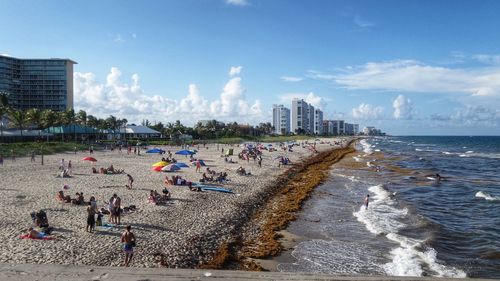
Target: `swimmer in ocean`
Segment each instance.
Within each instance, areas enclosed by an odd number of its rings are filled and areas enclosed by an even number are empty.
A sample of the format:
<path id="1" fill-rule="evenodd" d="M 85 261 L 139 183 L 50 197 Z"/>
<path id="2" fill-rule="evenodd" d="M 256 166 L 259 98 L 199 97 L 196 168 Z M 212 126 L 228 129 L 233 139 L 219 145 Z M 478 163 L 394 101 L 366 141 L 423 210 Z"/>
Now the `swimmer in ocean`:
<path id="1" fill-rule="evenodd" d="M 364 200 L 365 211 L 367 208 L 368 208 L 370 195 L 368 193 Z"/>

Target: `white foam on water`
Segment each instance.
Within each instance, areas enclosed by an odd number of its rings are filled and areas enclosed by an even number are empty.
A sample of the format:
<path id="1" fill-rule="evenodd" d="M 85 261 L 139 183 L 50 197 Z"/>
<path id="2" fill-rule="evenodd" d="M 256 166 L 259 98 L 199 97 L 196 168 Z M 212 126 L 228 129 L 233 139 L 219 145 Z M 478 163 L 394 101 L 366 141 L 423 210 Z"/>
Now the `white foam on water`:
<path id="1" fill-rule="evenodd" d="M 465 153 L 467 154 L 474 153 L 474 151 L 466 151 Z"/>
<path id="2" fill-rule="evenodd" d="M 498 196 L 494 196 L 482 191 L 478 191 L 475 195 L 475 197 L 480 198 L 484 198 L 485 200 L 492 201 L 500 201 L 500 197 Z"/>
<path id="3" fill-rule="evenodd" d="M 415 151 L 424 151 L 422 149 L 416 148 Z"/>
<path id="4" fill-rule="evenodd" d="M 371 148 L 371 145 L 364 139 L 360 141 L 360 143 L 363 147 L 363 150 L 365 154 L 365 156 L 368 155 L 372 154 L 373 152 Z"/>
<path id="5" fill-rule="evenodd" d="M 390 251 L 392 261 L 384 265 L 383 268 L 388 275 L 399 276 L 420 276 L 424 273 L 423 266 L 425 265 L 433 271 L 437 277 L 466 277 L 465 272 L 439 263 L 436 257 L 436 252 L 433 248 L 427 247 L 424 251 L 418 250 L 422 248 L 424 241 L 403 236 L 397 232 L 408 225 L 401 221 L 408 215 L 408 210 L 398 208 L 395 201 L 391 199 L 391 194 L 381 185 L 369 187 L 368 191 L 374 194 L 368 208 L 361 206 L 359 210 L 352 214 L 371 232 L 378 235 L 384 235 L 390 240 L 399 244 L 400 246 Z"/>
<path id="6" fill-rule="evenodd" d="M 375 149 L 374 151 L 378 152 L 382 151 L 380 149 Z"/>

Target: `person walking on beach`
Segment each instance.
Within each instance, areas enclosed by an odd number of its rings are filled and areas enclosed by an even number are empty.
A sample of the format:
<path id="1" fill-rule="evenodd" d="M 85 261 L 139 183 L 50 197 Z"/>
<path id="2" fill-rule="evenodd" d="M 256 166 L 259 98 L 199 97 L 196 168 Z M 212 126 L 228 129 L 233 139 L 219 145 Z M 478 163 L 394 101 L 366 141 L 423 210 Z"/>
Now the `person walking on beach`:
<path id="1" fill-rule="evenodd" d="M 127 174 L 128 179 L 128 183 L 127 187 L 128 189 L 132 189 L 133 181 L 134 181 L 133 177 L 129 174 Z"/>
<path id="2" fill-rule="evenodd" d="M 32 162 L 35 162 L 35 151 L 33 150 L 32 149 L 30 153 L 31 155 L 30 161 Z"/>
<path id="3" fill-rule="evenodd" d="M 92 205 L 92 201 L 90 201 L 86 209 L 87 213 L 87 222 L 86 231 L 91 233 L 94 231 L 95 225 L 95 216 L 96 212 L 94 206 Z"/>
<path id="4" fill-rule="evenodd" d="M 115 218 L 115 223 L 119 225 L 120 225 L 121 221 L 121 198 L 115 194 L 113 195 L 114 199 L 112 203 L 112 206 Z"/>
<path id="5" fill-rule="evenodd" d="M 200 161 L 196 161 L 196 172 L 200 172 L 201 170 L 201 165 Z"/>
<path id="6" fill-rule="evenodd" d="M 2 167 L 4 162 L 3 155 L 0 155 L 0 164 Z"/>
<path id="7" fill-rule="evenodd" d="M 15 153 L 13 149 L 11 149 L 11 156 L 12 162 L 15 162 L 16 161 L 16 157 Z"/>
<path id="8" fill-rule="evenodd" d="M 133 248 L 136 244 L 136 240 L 135 236 L 131 231 L 131 226 L 127 224 L 126 229 L 121 236 L 121 241 L 123 244 L 123 250 L 125 254 L 124 264 L 127 268 L 128 267 L 131 260 L 132 260 L 133 254 Z"/>
<path id="9" fill-rule="evenodd" d="M 258 163 L 260 169 L 262 166 L 262 157 L 260 154 L 258 157 Z"/>
<path id="10" fill-rule="evenodd" d="M 370 196 L 371 195 L 367 194 L 364 200 L 365 211 L 367 208 L 368 208 Z"/>
<path id="11" fill-rule="evenodd" d="M 72 172 L 72 164 L 70 159 L 68 162 L 68 174 L 71 174 Z"/>

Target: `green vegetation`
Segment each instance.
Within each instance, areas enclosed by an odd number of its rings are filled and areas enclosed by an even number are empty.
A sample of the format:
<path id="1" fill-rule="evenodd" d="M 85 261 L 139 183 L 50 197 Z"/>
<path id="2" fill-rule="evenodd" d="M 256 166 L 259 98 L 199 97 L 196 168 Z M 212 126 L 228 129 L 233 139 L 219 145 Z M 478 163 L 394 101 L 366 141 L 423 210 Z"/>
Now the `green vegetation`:
<path id="1" fill-rule="evenodd" d="M 42 153 L 45 155 L 63 152 L 68 151 L 73 151 L 75 146 L 76 146 L 78 150 L 82 150 L 88 147 L 84 145 L 71 142 L 45 142 L 41 143 L 35 142 L 24 142 L 20 143 L 0 143 L 0 153 L 4 158 L 11 157 L 11 151 L 13 150 L 16 156 L 16 157 L 27 156 L 31 155 L 31 151 L 35 151 L 38 156 Z"/>

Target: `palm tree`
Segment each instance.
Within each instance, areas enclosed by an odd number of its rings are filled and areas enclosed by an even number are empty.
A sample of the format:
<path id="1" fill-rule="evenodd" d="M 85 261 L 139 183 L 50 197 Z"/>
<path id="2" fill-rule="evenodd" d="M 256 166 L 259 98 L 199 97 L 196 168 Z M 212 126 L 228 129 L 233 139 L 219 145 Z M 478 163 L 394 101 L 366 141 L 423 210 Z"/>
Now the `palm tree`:
<path id="1" fill-rule="evenodd" d="M 116 132 L 116 131 L 120 126 L 120 122 L 115 116 L 111 115 L 106 119 L 107 126 L 108 124 L 107 128 L 111 129 L 113 132 L 113 140 L 115 140 Z"/>
<path id="2" fill-rule="evenodd" d="M 26 112 L 22 110 L 10 110 L 8 113 L 8 117 L 11 122 L 18 128 L 20 129 L 21 135 L 21 141 L 23 141 L 23 130 L 26 126 L 28 122 L 28 120 Z"/>
<path id="3" fill-rule="evenodd" d="M 4 125 L 3 118 L 8 112 L 10 108 L 9 105 L 8 96 L 9 98 L 9 93 L 5 92 L 6 91 L 1 91 L 0 94 L 0 132 L 2 143 L 3 141 L 3 131 Z"/>
<path id="4" fill-rule="evenodd" d="M 50 109 L 46 109 L 42 111 L 41 116 L 43 127 L 48 128 L 49 128 L 49 134 L 50 132 L 50 128 L 55 126 L 58 121 L 58 117 L 57 113 Z M 47 141 L 49 137 L 47 135 Z"/>
<path id="5" fill-rule="evenodd" d="M 42 128 L 43 130 L 44 128 L 44 124 L 42 118 L 42 111 L 39 111 L 41 110 L 34 108 L 32 108 L 27 111 L 27 117 L 28 121 L 36 126 L 39 131 L 39 137 L 41 133 Z"/>
<path id="6" fill-rule="evenodd" d="M 84 127 L 85 133 L 86 135 L 87 133 L 87 120 L 88 122 L 87 114 L 84 110 L 80 110 L 76 115 L 76 122 L 80 125 Z"/>
<path id="7" fill-rule="evenodd" d="M 87 122 L 88 126 L 93 128 L 93 132 L 95 133 L 95 130 L 98 126 L 98 120 L 95 116 L 91 115 L 88 115 L 87 118 Z M 94 137 L 96 137 L 95 134 Z M 89 140 L 90 142 L 90 137 Z"/>
<path id="8" fill-rule="evenodd" d="M 74 137 L 74 141 L 76 141 L 76 130 L 75 125 L 76 121 L 76 117 L 74 109 L 70 109 L 66 111 L 65 111 L 63 115 L 64 115 L 64 125 L 67 126 L 71 125 L 73 130 Z"/>

